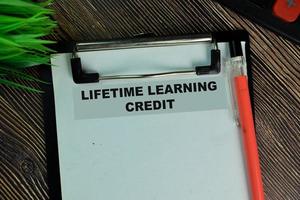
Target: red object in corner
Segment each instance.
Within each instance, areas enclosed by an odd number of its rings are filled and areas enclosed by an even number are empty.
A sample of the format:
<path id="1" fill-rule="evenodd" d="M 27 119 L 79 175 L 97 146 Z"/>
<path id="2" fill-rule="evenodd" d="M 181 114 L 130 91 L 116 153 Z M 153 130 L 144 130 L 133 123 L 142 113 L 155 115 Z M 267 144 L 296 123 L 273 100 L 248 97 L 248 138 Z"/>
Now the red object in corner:
<path id="1" fill-rule="evenodd" d="M 282 19 L 287 22 L 292 22 L 296 21 L 300 14 L 300 0 L 276 0 L 275 5 L 274 3 L 273 9 L 274 15 Z"/>
<path id="2" fill-rule="evenodd" d="M 234 82 L 237 101 L 238 110 L 242 136 L 243 141 L 244 151 L 246 159 L 248 175 L 248 178 L 250 185 L 252 200 L 264 200 L 264 194 L 261 174 L 259 158 L 257 145 L 256 140 L 255 130 L 252 112 L 251 105 L 247 76 L 242 75 L 234 77 Z"/>

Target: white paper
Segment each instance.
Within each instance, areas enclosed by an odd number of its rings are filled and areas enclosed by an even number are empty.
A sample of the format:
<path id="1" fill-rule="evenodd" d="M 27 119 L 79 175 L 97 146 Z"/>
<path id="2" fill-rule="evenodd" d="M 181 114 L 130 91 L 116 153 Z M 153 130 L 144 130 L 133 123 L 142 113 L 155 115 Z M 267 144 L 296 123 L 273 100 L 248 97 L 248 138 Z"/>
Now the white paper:
<path id="1" fill-rule="evenodd" d="M 221 42 L 220 47 L 222 60 L 222 72 L 216 75 L 190 76 L 177 76 L 169 78 L 150 79 L 146 81 L 171 81 L 193 79 L 203 80 L 218 79 L 222 89 L 218 101 L 211 99 L 216 104 L 216 108 L 192 110 L 184 108 L 178 112 L 160 112 L 156 113 L 118 116 L 118 113 L 109 117 L 94 115 L 90 117 L 76 117 L 74 91 L 92 88 L 102 88 L 113 83 L 109 81 L 89 84 L 75 84 L 72 79 L 70 61 L 70 54 L 58 54 L 51 61 L 56 67 L 52 67 L 56 115 L 62 195 L 63 200 L 197 200 L 250 200 L 248 190 L 241 138 L 232 113 L 230 89 L 224 68 L 224 61 L 228 59 L 229 51 L 227 44 Z M 186 70 L 198 65 L 208 65 L 210 61 L 210 43 L 196 43 L 192 45 L 99 51 L 79 53 L 84 67 L 87 71 L 98 72 L 105 75 L 122 74 L 163 72 L 177 70 Z M 146 84 L 144 80 L 119 80 L 112 84 L 129 85 Z M 209 99 L 198 103 L 204 105 L 208 103 Z M 114 106 L 109 107 L 114 113 Z M 76 106 L 80 106 L 80 102 L 76 102 Z M 92 104 L 96 107 L 99 102 Z M 219 106 L 222 102 L 226 105 Z"/>

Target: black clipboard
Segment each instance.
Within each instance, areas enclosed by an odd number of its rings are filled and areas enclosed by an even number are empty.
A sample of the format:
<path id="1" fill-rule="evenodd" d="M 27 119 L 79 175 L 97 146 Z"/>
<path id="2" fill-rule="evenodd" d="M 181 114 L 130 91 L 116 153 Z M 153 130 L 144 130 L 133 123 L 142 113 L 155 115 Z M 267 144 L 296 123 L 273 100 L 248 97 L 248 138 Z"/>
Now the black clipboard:
<path id="1" fill-rule="evenodd" d="M 62 200 L 60 178 L 59 162 L 58 153 L 57 135 L 56 128 L 55 107 L 54 98 L 53 87 L 50 83 L 49 85 L 41 85 L 44 92 L 43 96 L 44 126 L 46 141 L 47 163 L 47 170 L 48 174 L 47 178 L 49 189 L 49 195 L 51 200 Z M 253 84 L 251 67 L 250 52 L 249 36 L 247 32 L 242 30 L 238 30 L 236 31 L 231 31 L 212 33 L 211 36 L 215 42 L 229 42 L 230 46 L 230 53 L 232 57 L 241 54 L 240 42 L 245 42 L 246 56 L 246 60 L 248 65 L 247 70 L 249 81 L 248 80 L 249 85 L 252 107 L 253 109 Z M 67 53 L 65 52 L 73 53 L 76 48 L 76 43 L 72 42 L 67 42 L 65 43 L 59 43 L 51 48 L 56 50 L 60 53 Z M 43 68 L 40 73 L 42 79 L 47 81 L 52 82 L 51 68 Z M 73 71 L 73 78 L 80 78 L 82 72 L 82 66 L 77 65 Z M 147 40 L 156 40 L 159 38 L 147 38 Z M 80 81 L 74 79 L 74 82 L 78 82 L 80 85 Z M 105 41 L 106 42 L 111 42 L 115 40 Z M 83 82 L 88 82 L 89 78 Z M 170 37 L 164 37 L 166 40 Z M 90 82 L 95 82 L 96 80 L 92 81 Z M 95 75 L 91 75 L 95 77 Z M 254 115 L 254 109 L 253 112 Z"/>

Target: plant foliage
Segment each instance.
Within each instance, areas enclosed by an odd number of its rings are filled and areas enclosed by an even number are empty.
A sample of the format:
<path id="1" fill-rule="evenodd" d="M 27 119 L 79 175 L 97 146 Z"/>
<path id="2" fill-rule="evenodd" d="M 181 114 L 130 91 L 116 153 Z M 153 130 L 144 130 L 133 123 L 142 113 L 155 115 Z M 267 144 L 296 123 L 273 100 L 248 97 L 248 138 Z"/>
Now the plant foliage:
<path id="1" fill-rule="evenodd" d="M 32 81 L 39 81 L 39 80 L 30 75 L 26 74 L 23 70 L 29 67 L 43 64 L 50 65 L 49 60 L 49 56 L 52 51 L 44 45 L 54 43 L 52 41 L 41 39 L 44 36 L 48 35 L 56 25 L 55 21 L 50 18 L 54 11 L 46 7 L 53 1 L 51 0 L 40 2 L 34 2 L 31 0 L 0 0 L 0 84 L 4 84 L 13 87 L 34 91 L 39 91 L 37 90 L 14 82 L 11 78 L 17 78 Z"/>

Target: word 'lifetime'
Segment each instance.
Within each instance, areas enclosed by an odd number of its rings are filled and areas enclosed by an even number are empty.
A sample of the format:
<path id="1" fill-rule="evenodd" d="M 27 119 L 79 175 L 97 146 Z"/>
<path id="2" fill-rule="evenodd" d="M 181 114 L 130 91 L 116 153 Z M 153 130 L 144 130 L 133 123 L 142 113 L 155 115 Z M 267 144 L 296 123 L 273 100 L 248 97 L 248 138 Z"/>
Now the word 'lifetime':
<path id="1" fill-rule="evenodd" d="M 87 101 L 88 100 L 97 100 L 115 98 L 129 98 L 143 96 L 154 96 L 174 94 L 180 94 L 198 92 L 202 92 L 213 91 L 217 90 L 217 83 L 214 81 L 210 81 L 208 82 L 200 82 L 171 84 L 150 86 L 139 86 L 119 88 L 109 88 L 89 90 L 85 91 L 86 90 L 81 90 L 81 100 Z M 127 102 L 125 105 L 125 111 L 130 112 L 137 111 L 135 112 L 144 111 L 148 111 L 166 109 L 173 109 L 174 107 L 175 99 L 166 99 L 164 100 L 134 101 Z"/>

